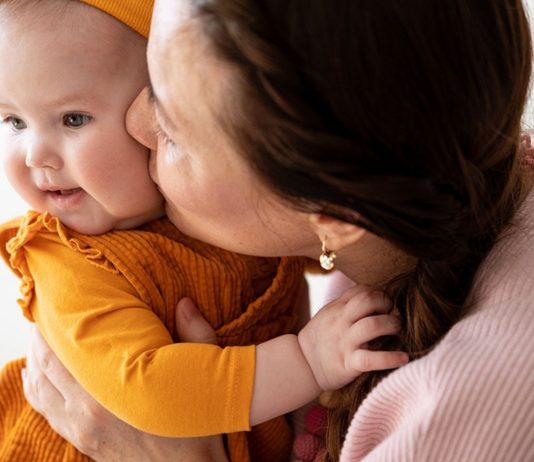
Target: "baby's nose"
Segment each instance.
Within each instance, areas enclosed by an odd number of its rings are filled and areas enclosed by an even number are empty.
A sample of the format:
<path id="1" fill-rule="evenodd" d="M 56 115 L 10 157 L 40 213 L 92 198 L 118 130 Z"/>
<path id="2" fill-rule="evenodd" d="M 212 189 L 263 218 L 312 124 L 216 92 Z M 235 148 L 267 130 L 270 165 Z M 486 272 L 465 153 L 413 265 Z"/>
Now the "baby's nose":
<path id="1" fill-rule="evenodd" d="M 32 140 L 27 149 L 25 163 L 28 168 L 46 168 L 59 169 L 63 166 L 62 158 L 56 150 L 43 140 L 37 137 Z"/>

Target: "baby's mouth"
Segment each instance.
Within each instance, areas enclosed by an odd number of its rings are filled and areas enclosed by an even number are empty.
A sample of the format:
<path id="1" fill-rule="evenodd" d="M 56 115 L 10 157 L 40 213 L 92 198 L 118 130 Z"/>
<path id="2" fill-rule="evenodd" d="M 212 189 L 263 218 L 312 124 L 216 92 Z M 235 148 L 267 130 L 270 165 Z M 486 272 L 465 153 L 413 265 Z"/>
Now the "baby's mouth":
<path id="1" fill-rule="evenodd" d="M 60 190 L 50 191 L 51 193 L 62 196 L 67 196 L 75 194 L 82 191 L 82 188 L 75 188 L 71 189 L 62 189 Z"/>
<path id="2" fill-rule="evenodd" d="M 61 189 L 48 189 L 49 198 L 54 202 L 56 206 L 65 211 L 69 211 L 81 204 L 86 194 L 83 189 L 78 187 L 79 188 Z"/>

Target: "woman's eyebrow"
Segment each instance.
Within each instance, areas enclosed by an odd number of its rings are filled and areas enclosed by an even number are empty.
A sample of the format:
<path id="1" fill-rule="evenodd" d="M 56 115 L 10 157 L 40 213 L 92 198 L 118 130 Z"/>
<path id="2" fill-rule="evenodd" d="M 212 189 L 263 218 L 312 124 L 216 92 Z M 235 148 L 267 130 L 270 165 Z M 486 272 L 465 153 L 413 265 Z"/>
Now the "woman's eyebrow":
<path id="1" fill-rule="evenodd" d="M 164 125 L 172 129 L 176 130 L 176 126 L 172 119 L 168 115 L 164 109 L 159 99 L 156 95 L 154 91 L 153 87 L 151 83 L 147 84 L 148 94 L 148 98 L 150 103 L 159 117 L 159 118 L 163 119 Z"/>

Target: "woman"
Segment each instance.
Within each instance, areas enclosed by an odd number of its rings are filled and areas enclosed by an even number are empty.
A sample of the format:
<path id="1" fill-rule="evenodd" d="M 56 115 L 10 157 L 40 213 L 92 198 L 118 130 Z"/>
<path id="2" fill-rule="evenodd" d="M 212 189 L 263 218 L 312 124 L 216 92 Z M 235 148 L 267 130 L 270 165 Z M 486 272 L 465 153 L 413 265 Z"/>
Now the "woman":
<path id="1" fill-rule="evenodd" d="M 521 168 L 520 121 L 527 94 L 531 60 L 530 33 L 521 0 L 450 0 L 446 2 L 304 1 L 191 1 L 157 0 L 148 54 L 153 93 L 150 103 L 143 93 L 131 110 L 129 124 L 132 135 L 153 149 L 152 175 L 166 198 L 168 216 L 185 233 L 230 250 L 255 255 L 303 255 L 317 258 L 322 250 L 349 279 L 384 289 L 393 299 L 404 324 L 399 346 L 387 337 L 379 346 L 407 350 L 414 360 L 382 381 L 384 373 L 368 373 L 337 394 L 332 403 L 325 460 L 380 460 L 528 460 L 534 458 L 533 338 L 534 308 L 529 288 L 532 254 L 527 240 L 534 231 L 534 200 L 528 167 Z M 105 413 L 64 415 L 74 399 L 91 402 L 62 370 L 44 344 L 37 342 L 35 357 L 47 357 L 45 372 L 34 362 L 26 395 L 60 433 L 98 460 L 118 460 L 125 440 L 139 449 L 180 454 L 179 442 L 151 438 L 124 426 Z M 191 316 L 182 324 L 205 334 L 204 325 Z M 44 397 L 30 384 L 39 382 Z"/>

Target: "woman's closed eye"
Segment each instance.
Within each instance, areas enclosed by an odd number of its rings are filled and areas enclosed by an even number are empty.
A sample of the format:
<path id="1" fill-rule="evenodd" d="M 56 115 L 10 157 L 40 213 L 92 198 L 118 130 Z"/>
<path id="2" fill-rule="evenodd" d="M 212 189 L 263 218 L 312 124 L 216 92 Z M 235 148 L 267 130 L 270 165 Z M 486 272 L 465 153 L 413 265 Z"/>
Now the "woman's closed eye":
<path id="1" fill-rule="evenodd" d="M 169 162 L 175 163 L 176 162 L 183 162 L 184 159 L 188 159 L 190 157 L 187 155 L 188 151 L 180 144 L 179 144 L 169 137 L 161 127 L 157 123 L 154 128 L 154 133 L 158 141 L 158 148 L 159 151 L 161 148 L 160 154 L 165 156 Z M 160 143 L 164 143 L 161 146 Z"/>
<path id="2" fill-rule="evenodd" d="M 63 125 L 70 128 L 80 128 L 84 126 L 88 123 L 93 119 L 91 116 L 85 114 L 77 113 L 68 113 L 63 116 Z"/>
<path id="3" fill-rule="evenodd" d="M 18 132 L 23 130 L 28 127 L 27 126 L 25 122 L 21 119 L 15 116 L 7 116 L 2 119 L 2 124 L 7 124 L 11 125 L 12 130 Z"/>
<path id="4" fill-rule="evenodd" d="M 176 143 L 165 133 L 159 125 L 160 124 L 156 124 L 155 129 L 157 138 L 164 142 L 167 146 L 172 147 L 176 147 Z"/>

